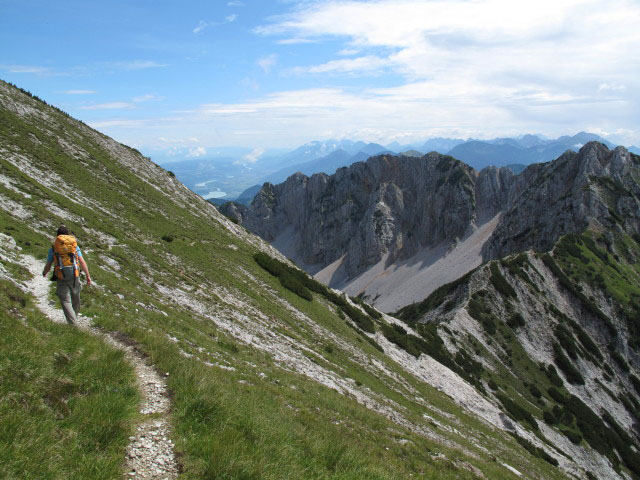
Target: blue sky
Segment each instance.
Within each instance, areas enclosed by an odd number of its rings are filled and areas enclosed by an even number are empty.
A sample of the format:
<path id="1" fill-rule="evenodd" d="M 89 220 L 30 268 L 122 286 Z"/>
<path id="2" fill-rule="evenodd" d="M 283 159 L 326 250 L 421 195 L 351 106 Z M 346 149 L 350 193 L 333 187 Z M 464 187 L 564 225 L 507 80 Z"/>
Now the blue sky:
<path id="1" fill-rule="evenodd" d="M 30 91 L 103 132 L 150 155 L 207 156 L 222 146 L 244 146 L 257 152 L 274 147 L 293 147 L 314 139 L 351 138 L 387 143 L 395 140 L 406 143 L 434 136 L 485 138 L 532 133 L 556 136 L 588 130 L 627 145 L 640 143 L 640 4 L 637 0 L 463 0 L 297 1 L 293 0 L 125 1 L 63 1 L 0 0 L 0 77 Z"/>

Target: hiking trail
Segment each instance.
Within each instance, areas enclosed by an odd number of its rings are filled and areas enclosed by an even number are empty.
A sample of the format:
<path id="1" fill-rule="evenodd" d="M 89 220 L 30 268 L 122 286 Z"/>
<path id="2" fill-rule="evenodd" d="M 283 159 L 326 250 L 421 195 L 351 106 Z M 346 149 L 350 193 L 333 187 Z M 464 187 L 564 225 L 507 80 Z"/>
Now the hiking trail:
<path id="1" fill-rule="evenodd" d="M 116 334 L 106 333 L 91 325 L 90 319 L 80 314 L 76 326 L 101 338 L 107 343 L 117 349 L 123 351 L 127 360 L 133 367 L 137 380 L 138 388 L 142 398 L 140 414 L 151 417 L 144 420 L 137 426 L 135 435 L 130 437 L 127 450 L 125 478 L 144 480 L 169 480 L 177 478 L 179 469 L 170 437 L 171 427 L 168 416 L 170 404 L 165 378 L 155 370 L 153 365 L 148 365 L 144 355 L 137 351 L 133 345 Z M 23 263 L 35 278 L 26 283 L 29 291 L 34 297 L 38 308 L 55 323 L 66 323 L 66 319 L 57 301 L 50 300 L 49 295 L 51 282 L 42 276 L 43 262 L 28 255 L 23 255 Z"/>

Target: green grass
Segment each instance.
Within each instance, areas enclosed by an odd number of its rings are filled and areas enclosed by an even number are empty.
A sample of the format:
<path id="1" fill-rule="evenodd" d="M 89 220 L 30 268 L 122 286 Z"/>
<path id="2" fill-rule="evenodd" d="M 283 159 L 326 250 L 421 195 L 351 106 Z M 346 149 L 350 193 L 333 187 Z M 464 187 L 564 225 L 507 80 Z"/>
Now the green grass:
<path id="1" fill-rule="evenodd" d="M 7 281 L 0 281 L 0 302 L 3 312 L 0 318 L 0 447 L 0 468 L 3 478 L 117 478 L 122 475 L 126 445 L 135 419 L 138 395 L 132 370 L 123 357 L 122 353 L 107 346 L 100 340 L 69 326 L 53 324 L 33 308 L 31 301 L 27 296 Z"/>
<path id="2" fill-rule="evenodd" d="M 7 148 L 28 156 L 33 166 L 53 177 L 68 175 L 78 195 L 110 210 L 79 205 L 55 190 L 39 184 L 6 160 L 0 159 L 0 172 L 32 195 L 29 199 L 0 185 L 0 193 L 28 208 L 33 216 L 25 223 L 0 210 L 0 230 L 12 236 L 25 251 L 42 259 L 51 240 L 39 232 L 64 221 L 76 235 L 89 264 L 96 287 L 82 292 L 83 310 L 100 327 L 128 335 L 161 371 L 166 372 L 172 400 L 173 437 L 186 478 L 263 479 L 299 478 L 332 479 L 478 478 L 464 465 L 479 469 L 486 478 L 517 478 L 495 459 L 542 478 L 565 478 L 560 471 L 530 455 L 509 435 L 491 428 L 452 402 L 450 398 L 403 370 L 376 348 L 376 342 L 345 320 L 352 308 L 371 321 L 371 317 L 339 296 L 326 295 L 306 286 L 314 294 L 311 302 L 290 291 L 254 261 L 255 248 L 200 211 L 200 203 L 184 206 L 160 193 L 173 179 L 159 167 L 145 166 L 159 176 L 146 182 L 115 161 L 82 126 L 34 101 L 33 107 L 50 113 L 54 120 L 42 125 L 0 110 L 0 136 L 14 139 Z M 250 342 L 239 339 L 238 331 L 255 324 L 263 326 L 300 355 L 307 365 L 348 380 L 372 398 L 401 412 L 409 423 L 445 439 L 444 444 L 413 432 L 356 401 L 351 394 L 323 386 L 289 364 L 270 348 L 261 332 Z M 88 155 L 81 161 L 73 160 L 61 149 L 56 136 L 72 141 Z M 82 218 L 75 222 L 55 216 L 43 206 L 48 201 Z M 53 333 L 42 336 L 51 343 L 68 330 L 44 322 Z M 118 246 L 108 246 L 95 230 L 110 234 Z M 457 360 L 473 372 L 471 359 L 460 356 Z M 189 291 L 190 302 L 182 301 L 178 289 Z M 45 433 L 43 441 L 55 444 L 58 437 Z M 68 478 L 82 478 L 79 470 L 69 470 Z M 423 417 L 427 414 L 445 427 L 439 428 Z M 119 452 L 118 462 L 124 458 L 125 433 Z M 117 273 L 111 270 L 109 259 L 121 265 Z M 43 466 L 29 465 L 36 478 Z M 119 478 L 119 471 L 105 474 L 105 478 Z M 135 418 L 128 418 L 122 426 L 125 431 Z"/>

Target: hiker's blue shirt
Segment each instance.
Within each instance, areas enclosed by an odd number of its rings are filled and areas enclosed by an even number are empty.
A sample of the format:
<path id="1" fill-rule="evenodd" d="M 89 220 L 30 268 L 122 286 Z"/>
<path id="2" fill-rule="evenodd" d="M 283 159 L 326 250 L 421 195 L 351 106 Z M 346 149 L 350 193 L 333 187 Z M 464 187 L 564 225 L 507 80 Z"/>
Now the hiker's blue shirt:
<path id="1" fill-rule="evenodd" d="M 51 262 L 52 263 L 54 259 L 54 252 L 53 248 L 54 247 L 50 248 L 48 252 L 47 263 Z M 77 255 L 79 258 L 82 257 L 81 249 L 78 247 L 76 247 L 76 251 Z"/>

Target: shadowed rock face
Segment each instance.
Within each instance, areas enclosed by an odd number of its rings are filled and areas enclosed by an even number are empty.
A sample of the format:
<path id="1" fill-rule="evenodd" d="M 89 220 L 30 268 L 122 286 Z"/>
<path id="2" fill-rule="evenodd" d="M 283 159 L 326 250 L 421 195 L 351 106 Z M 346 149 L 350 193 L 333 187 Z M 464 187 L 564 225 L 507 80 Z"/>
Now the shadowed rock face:
<path id="1" fill-rule="evenodd" d="M 621 146 L 611 151 L 603 144 L 591 141 L 577 153 L 568 151 L 553 162 L 531 165 L 518 177 L 506 168 L 488 167 L 479 172 L 451 157 L 433 153 L 420 157 L 381 155 L 339 170 L 333 175 L 317 174 L 310 177 L 297 173 L 280 185 L 265 184 L 248 210 L 232 204 L 224 205 L 223 211 L 235 218 L 251 231 L 271 242 L 310 271 L 315 272 L 343 257 L 343 269 L 348 278 L 353 278 L 385 258 L 388 265 L 410 257 L 423 249 L 441 245 L 453 245 L 500 212 L 503 218 L 482 248 L 483 260 L 500 258 L 508 254 L 529 249 L 548 250 L 563 234 L 583 232 L 589 225 L 619 228 L 631 233 L 639 231 L 640 189 L 635 179 L 640 177 L 637 158 Z"/>
<path id="2" fill-rule="evenodd" d="M 636 181 L 640 176 L 640 159 L 621 146 L 611 150 L 601 143 L 590 142 L 577 153 L 569 151 L 553 162 L 531 165 L 516 179 L 508 205 L 500 223 L 483 248 L 484 260 L 500 258 L 511 253 L 532 249 L 542 251 L 550 249 L 561 236 L 568 233 L 580 233 L 590 226 L 597 229 L 609 228 L 630 233 L 638 232 L 640 215 L 640 187 Z"/>
<path id="3" fill-rule="evenodd" d="M 420 157 L 381 155 L 339 170 L 332 176 L 317 174 L 310 177 L 297 173 L 280 185 L 265 184 L 247 211 L 239 212 L 237 205 L 224 205 L 222 211 L 235 218 L 251 231 L 272 242 L 288 244 L 286 254 L 312 270 L 318 270 L 344 256 L 344 267 L 348 276 L 353 277 L 388 255 L 387 263 L 412 256 L 421 249 L 445 243 L 454 243 L 472 231 L 478 223 L 486 221 L 505 208 L 515 181 L 513 173 L 505 168 L 488 168 L 479 173 L 456 159 L 435 153 Z M 292 237 L 285 242 L 280 238 L 284 231 Z"/>

